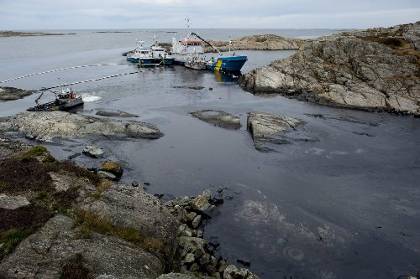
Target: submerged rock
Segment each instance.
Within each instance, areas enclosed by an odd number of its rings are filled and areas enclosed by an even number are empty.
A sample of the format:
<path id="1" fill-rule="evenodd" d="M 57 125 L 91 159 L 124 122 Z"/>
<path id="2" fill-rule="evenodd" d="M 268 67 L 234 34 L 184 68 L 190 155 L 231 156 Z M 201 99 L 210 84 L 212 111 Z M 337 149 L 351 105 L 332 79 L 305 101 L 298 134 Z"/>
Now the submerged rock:
<path id="1" fill-rule="evenodd" d="M 241 126 L 240 122 L 240 118 L 231 114 L 227 113 L 223 111 L 209 110 L 203 110 L 199 111 L 196 111 L 191 113 L 191 115 L 201 120 L 214 125 L 220 127 L 231 129 L 239 129 Z"/>
<path id="2" fill-rule="evenodd" d="M 137 121 L 124 121 L 106 119 L 87 116 L 58 111 L 51 112 L 24 112 L 12 117 L 0 124 L 0 131 L 5 130 L 21 132 L 29 138 L 44 141 L 51 141 L 55 138 L 67 138 L 84 137 L 92 135 L 138 138 L 157 139 L 163 135 L 158 128 L 151 124 Z"/>
<path id="3" fill-rule="evenodd" d="M 201 86 L 173 86 L 173 88 L 178 89 L 188 89 L 195 90 L 199 91 L 205 89 L 205 87 Z"/>
<path id="4" fill-rule="evenodd" d="M 96 115 L 107 117 L 124 117 L 122 118 L 129 117 L 138 117 L 138 115 L 133 114 L 122 111 L 116 110 L 118 111 L 100 110 L 96 112 Z"/>
<path id="5" fill-rule="evenodd" d="M 93 158 L 99 158 L 103 156 L 104 154 L 104 150 L 101 148 L 94 145 L 88 145 L 83 149 L 82 153 Z"/>
<path id="6" fill-rule="evenodd" d="M 348 108 L 405 113 L 409 114 L 420 115 L 420 49 L 419 45 L 420 37 L 420 22 L 413 24 L 401 25 L 389 28 L 372 29 L 338 34 L 305 43 L 296 54 L 284 60 L 278 60 L 267 66 L 252 71 L 240 78 L 240 85 L 245 89 L 255 93 L 276 93 L 322 104 Z"/>
<path id="7" fill-rule="evenodd" d="M 21 99 L 34 93 L 32 92 L 34 91 L 20 89 L 12 87 L 0 87 L 0 101 L 11 101 Z"/>

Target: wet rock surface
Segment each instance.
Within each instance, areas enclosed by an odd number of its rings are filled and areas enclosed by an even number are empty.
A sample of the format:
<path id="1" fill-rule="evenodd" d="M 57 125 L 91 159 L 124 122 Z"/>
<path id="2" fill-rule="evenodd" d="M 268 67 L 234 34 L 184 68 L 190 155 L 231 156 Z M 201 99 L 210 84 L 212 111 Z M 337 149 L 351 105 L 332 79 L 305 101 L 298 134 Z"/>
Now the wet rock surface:
<path id="1" fill-rule="evenodd" d="M 309 135 L 308 136 L 301 126 L 305 123 L 301 120 L 287 116 L 261 112 L 252 112 L 248 114 L 247 125 L 247 130 L 251 133 L 256 149 L 263 151 L 274 151 L 266 145 L 268 144 L 284 144 L 301 141 L 305 142 L 310 141 L 317 141 L 317 139 Z"/>
<path id="2" fill-rule="evenodd" d="M 205 87 L 201 86 L 192 86 L 184 85 L 180 85 L 178 86 L 173 86 L 173 88 L 178 89 L 187 89 L 199 91 L 205 89 Z"/>
<path id="3" fill-rule="evenodd" d="M 11 101 L 21 99 L 34 93 L 32 92 L 34 91 L 25 90 L 17 88 L 11 87 L 0 87 L 0 101 Z"/>
<path id="4" fill-rule="evenodd" d="M 106 161 L 102 163 L 101 164 L 99 170 L 100 171 L 109 173 L 115 176 L 116 179 L 120 179 L 122 176 L 124 171 L 122 167 L 118 162 L 110 161 Z"/>
<path id="5" fill-rule="evenodd" d="M 82 151 L 82 153 L 90 157 L 94 158 L 98 158 L 103 157 L 104 153 L 105 153 L 103 149 L 97 146 L 93 145 L 87 145 Z"/>
<path id="6" fill-rule="evenodd" d="M 138 117 L 138 115 L 132 114 L 127 112 L 116 110 L 118 111 L 104 110 L 100 110 L 96 112 L 96 115 L 100 116 L 109 117 L 118 117 L 125 118 L 134 117 Z"/>
<path id="7" fill-rule="evenodd" d="M 230 129 L 239 129 L 241 126 L 240 122 L 240 118 L 227 112 L 214 110 L 203 110 L 199 111 L 191 112 L 191 115 L 201 120 L 219 127 Z"/>
<path id="8" fill-rule="evenodd" d="M 212 196 L 210 192 L 206 191 L 195 197 L 188 197 L 180 198 L 170 201 L 165 204 L 173 215 L 177 218 L 180 224 L 177 234 L 177 239 L 178 243 L 176 255 L 180 272 L 188 274 L 200 274 L 200 276 L 207 276 L 210 278 L 218 278 L 229 279 L 233 278 L 240 279 L 244 279 L 259 278 L 254 274 L 244 268 L 238 268 L 234 265 L 228 266 L 227 261 L 220 257 L 216 256 L 216 251 L 219 245 L 205 240 L 202 228 L 205 224 L 205 220 L 210 219 L 217 206 L 223 203 L 223 190 L 220 190 L 217 195 Z"/>
<path id="9" fill-rule="evenodd" d="M 420 22 L 387 28 L 370 29 L 365 31 L 348 32 L 323 38 L 305 43 L 296 54 L 284 60 L 275 61 L 268 66 L 257 69 L 241 77 L 240 83 L 243 88 L 254 93 L 274 93 L 322 104 L 348 108 L 368 110 L 383 111 L 420 115 L 420 78 L 418 74 L 420 66 L 420 51 L 419 46 Z"/>
<path id="10" fill-rule="evenodd" d="M 158 128 L 151 124 L 138 121 L 123 121 L 99 118 L 57 111 L 51 112 L 24 112 L 1 122 L 0 125 L 0 131 L 13 131 L 23 133 L 27 138 L 43 141 L 51 141 L 55 138 L 69 138 L 86 137 L 91 135 L 95 135 L 109 137 L 113 136 L 118 137 L 157 139 L 163 135 Z"/>
<path id="11" fill-rule="evenodd" d="M 287 38 L 272 34 L 263 34 L 261 35 L 257 35 L 247 36 L 237 39 L 233 40 L 229 46 L 229 42 L 221 41 L 212 41 L 212 44 L 218 48 L 221 52 L 232 50 L 294 50 L 298 49 L 304 42 L 304 40 Z M 205 51 L 208 52 L 215 52 L 212 48 L 206 46 Z"/>

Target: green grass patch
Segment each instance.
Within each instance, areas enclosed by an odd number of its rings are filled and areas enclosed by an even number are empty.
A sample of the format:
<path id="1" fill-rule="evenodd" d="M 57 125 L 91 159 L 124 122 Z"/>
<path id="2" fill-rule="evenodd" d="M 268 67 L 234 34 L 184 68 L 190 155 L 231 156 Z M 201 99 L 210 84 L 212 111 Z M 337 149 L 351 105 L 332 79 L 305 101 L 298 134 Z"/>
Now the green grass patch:
<path id="1" fill-rule="evenodd" d="M 32 233 L 33 232 L 29 229 L 17 230 L 19 229 L 11 229 L 0 233 L 0 241 L 1 245 L 0 250 L 0 259 L 5 255 L 11 253 L 20 242 Z"/>

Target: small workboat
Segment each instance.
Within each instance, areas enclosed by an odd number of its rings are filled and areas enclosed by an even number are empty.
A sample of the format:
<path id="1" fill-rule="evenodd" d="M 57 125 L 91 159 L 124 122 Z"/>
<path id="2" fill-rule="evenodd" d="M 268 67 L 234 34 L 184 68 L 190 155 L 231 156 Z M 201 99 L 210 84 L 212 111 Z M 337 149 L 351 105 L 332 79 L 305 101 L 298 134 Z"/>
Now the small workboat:
<path id="1" fill-rule="evenodd" d="M 68 111 L 78 107 L 84 105 L 82 97 L 69 88 L 61 89 L 61 93 L 56 94 L 56 100 L 42 104 L 38 104 L 39 99 L 41 98 L 44 92 L 36 99 L 36 106 L 29 108 L 28 111 Z"/>
<path id="2" fill-rule="evenodd" d="M 189 57 L 188 57 L 184 64 L 185 67 L 190 69 L 199 70 L 206 70 L 207 68 L 207 62 L 205 59 L 198 56 L 191 56 Z"/>

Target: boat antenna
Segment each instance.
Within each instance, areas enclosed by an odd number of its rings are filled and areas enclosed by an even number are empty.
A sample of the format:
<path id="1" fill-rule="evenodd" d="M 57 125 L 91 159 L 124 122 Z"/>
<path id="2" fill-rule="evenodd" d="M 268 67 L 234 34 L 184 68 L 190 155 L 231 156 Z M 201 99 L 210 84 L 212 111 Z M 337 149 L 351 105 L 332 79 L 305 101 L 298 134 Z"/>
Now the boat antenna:
<path id="1" fill-rule="evenodd" d="M 191 30 L 190 18 L 188 17 L 185 18 L 186 24 L 187 36 L 185 37 L 189 38 L 191 33 L 190 29 Z"/>

